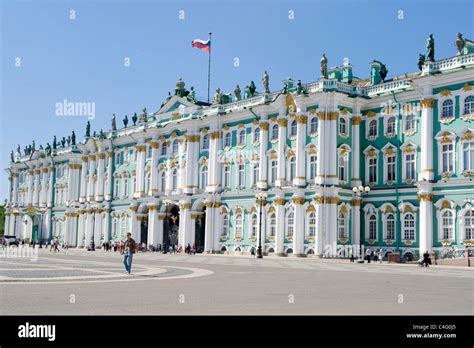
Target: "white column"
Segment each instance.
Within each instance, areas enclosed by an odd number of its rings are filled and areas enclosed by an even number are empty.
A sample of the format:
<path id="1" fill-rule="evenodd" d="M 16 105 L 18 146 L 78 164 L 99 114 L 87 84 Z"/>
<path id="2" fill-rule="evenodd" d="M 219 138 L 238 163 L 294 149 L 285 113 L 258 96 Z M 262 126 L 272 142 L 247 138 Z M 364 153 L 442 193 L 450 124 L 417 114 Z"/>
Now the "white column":
<path id="1" fill-rule="evenodd" d="M 220 149 L 220 130 L 212 130 L 208 135 L 210 140 L 209 149 L 209 155 L 208 186 L 205 191 L 211 193 L 220 191 L 221 165 L 218 161 L 218 152 Z"/>
<path id="2" fill-rule="evenodd" d="M 352 244 L 355 245 L 360 245 L 360 235 L 361 231 L 360 220 L 360 211 L 361 199 L 355 197 L 352 201 Z"/>
<path id="3" fill-rule="evenodd" d="M 12 214 L 8 211 L 6 212 L 5 213 L 4 230 L 4 235 L 10 235 L 9 229 L 10 225 L 10 214 Z"/>
<path id="4" fill-rule="evenodd" d="M 33 204 L 33 186 L 34 170 L 29 170 L 28 173 L 27 179 L 28 187 L 28 191 L 26 200 L 26 204 L 29 205 Z"/>
<path id="5" fill-rule="evenodd" d="M 179 191 L 180 193 L 184 192 L 184 189 L 186 185 L 186 143 L 184 139 L 179 139 L 178 142 L 179 145 L 178 150 L 178 158 L 179 163 L 178 174 L 178 185 Z"/>
<path id="6" fill-rule="evenodd" d="M 52 216 L 52 212 L 51 208 L 48 208 L 44 215 L 44 229 L 42 234 L 44 239 L 51 239 L 52 236 L 51 225 Z"/>
<path id="7" fill-rule="evenodd" d="M 132 206 L 131 208 L 130 206 L 131 214 L 131 236 L 138 244 L 138 242 L 140 238 L 140 227 L 139 222 L 137 218 L 137 208 L 136 206 Z"/>
<path id="8" fill-rule="evenodd" d="M 219 252 L 220 250 L 220 237 L 222 234 L 223 222 L 222 220 L 223 218 L 220 212 L 221 202 L 215 202 L 214 205 L 216 208 L 213 222 L 214 224 L 213 229 L 214 227 L 214 244 L 213 248 L 214 252 Z"/>
<path id="9" fill-rule="evenodd" d="M 323 196 L 319 196 L 314 198 L 314 200 L 316 204 L 316 221 L 317 223 L 315 241 L 315 254 L 320 256 L 323 255 L 324 249 L 324 235 L 323 231 L 325 230 L 325 224 L 323 216 Z"/>
<path id="10" fill-rule="evenodd" d="M 42 176 L 41 185 L 42 187 L 41 192 L 40 205 L 41 207 L 45 207 L 47 205 L 48 183 L 48 172 L 49 172 L 48 168 L 43 168 L 42 171 Z"/>
<path id="11" fill-rule="evenodd" d="M 192 245 L 191 238 L 191 230 L 194 231 L 194 227 L 195 221 L 191 219 L 191 203 L 185 203 L 180 205 L 179 228 L 178 244 L 184 248 L 186 247 L 188 243 Z"/>
<path id="12" fill-rule="evenodd" d="M 275 251 L 277 255 L 283 254 L 284 250 L 284 241 L 285 219 L 285 200 L 281 198 L 275 199 L 276 207 L 276 226 L 275 247 Z"/>
<path id="13" fill-rule="evenodd" d="M 151 245 L 162 244 L 162 227 L 161 230 L 161 237 L 159 234 L 159 225 L 163 226 L 163 220 L 159 220 L 159 206 L 154 203 L 148 203 L 148 240 L 146 241 L 147 245 Z"/>
<path id="14" fill-rule="evenodd" d="M 113 191 L 112 193 L 113 185 L 113 179 L 114 181 L 113 174 L 113 164 L 114 158 L 113 154 L 114 154 L 112 150 L 107 151 L 107 166 L 106 170 L 107 176 L 105 183 L 105 192 L 104 197 L 105 195 L 105 200 L 109 201 L 112 199 Z"/>
<path id="15" fill-rule="evenodd" d="M 66 213 L 66 233 L 65 240 L 68 245 L 72 247 L 76 247 L 77 245 L 77 236 L 78 218 L 79 214 L 75 213 Z"/>
<path id="16" fill-rule="evenodd" d="M 426 251 L 431 252 L 433 245 L 433 195 L 431 192 L 431 186 L 425 185 L 420 185 L 420 191 L 418 194 L 418 198 L 420 202 L 419 227 L 419 255 L 421 256 Z"/>
<path id="17" fill-rule="evenodd" d="M 307 117 L 304 113 L 299 113 L 296 117 L 297 127 L 296 150 L 296 174 L 293 180 L 293 185 L 300 187 L 306 186 L 306 158 L 305 153 L 306 139 L 307 135 L 306 133 L 307 125 Z"/>
<path id="18" fill-rule="evenodd" d="M 434 180 L 433 155 L 433 108 L 434 98 L 427 98 L 420 101 L 422 109 L 421 116 L 421 143 L 420 147 L 421 151 L 421 170 L 419 174 L 419 180 Z"/>
<path id="19" fill-rule="evenodd" d="M 133 196 L 137 198 L 141 197 L 145 194 L 144 189 L 144 181 L 145 167 L 146 145 L 136 145 L 135 148 L 137 152 L 137 156 L 136 177 L 136 186 L 134 189 L 134 194 Z"/>
<path id="20" fill-rule="evenodd" d="M 287 127 L 287 118 L 279 118 L 277 121 L 279 126 L 278 143 L 278 162 L 277 175 L 277 179 L 274 184 L 278 187 L 283 186 L 286 179 L 285 173 L 286 165 L 285 147 L 286 143 Z"/>
<path id="21" fill-rule="evenodd" d="M 101 203 L 104 199 L 104 185 L 105 187 L 104 178 L 105 180 L 104 171 L 105 167 L 106 153 L 102 152 L 99 152 L 97 156 L 98 156 L 97 176 L 95 192 L 95 200 Z"/>
<path id="22" fill-rule="evenodd" d="M 12 179 L 11 184 L 12 182 L 12 188 L 11 190 L 12 194 L 11 199 L 11 203 L 17 203 L 18 201 L 18 187 L 19 179 L 18 181 L 19 174 L 17 173 L 13 173 L 12 175 Z"/>
<path id="23" fill-rule="evenodd" d="M 360 127 L 361 117 L 359 114 L 355 114 L 351 119 L 352 127 L 352 174 L 351 183 L 353 187 L 362 185 L 361 177 L 360 172 L 360 151 L 361 153 L 360 144 Z"/>
<path id="24" fill-rule="evenodd" d="M 47 207 L 52 209 L 54 189 L 53 183 L 54 185 L 54 176 L 55 176 L 53 167 L 49 167 L 48 170 L 49 173 L 48 177 L 49 181 L 47 195 Z"/>
<path id="25" fill-rule="evenodd" d="M 87 189 L 87 181 L 86 176 L 88 164 L 88 157 L 83 155 L 82 160 L 81 176 L 80 187 L 80 196 L 79 200 L 80 202 L 84 202 L 86 201 Z"/>
<path id="26" fill-rule="evenodd" d="M 111 238 L 110 226 L 111 222 L 111 211 L 109 207 L 105 208 L 103 212 L 102 225 L 102 239 L 104 242 L 108 242 Z"/>
<path id="27" fill-rule="evenodd" d="M 215 220 L 219 218 L 217 217 L 218 213 L 218 209 L 215 206 L 219 205 L 214 202 L 205 202 L 206 208 L 205 215 L 206 213 L 205 222 L 205 236 L 204 253 L 211 253 L 216 251 L 215 246 L 215 240 L 216 236 L 215 229 Z"/>
<path id="28" fill-rule="evenodd" d="M 326 220 L 328 224 L 327 226 L 326 239 L 326 244 L 332 246 L 337 245 L 337 227 L 338 221 L 337 216 L 338 218 L 337 210 L 338 206 L 337 205 L 337 200 L 338 202 L 337 196 L 329 195 L 331 196 L 326 197 L 325 200 L 327 218 Z"/>
<path id="29" fill-rule="evenodd" d="M 85 247 L 90 246 L 92 240 L 92 236 L 94 223 L 93 211 L 94 210 L 90 209 L 85 211 L 85 215 L 86 213 L 85 222 Z"/>
<path id="30" fill-rule="evenodd" d="M 305 225 L 304 198 L 300 197 L 296 197 L 292 199 L 295 206 L 295 220 L 293 242 L 293 254 L 297 256 L 304 255 L 304 247 Z"/>
<path id="31" fill-rule="evenodd" d="M 96 156 L 94 155 L 89 155 L 89 181 L 87 187 L 87 200 L 89 201 L 93 201 L 95 197 L 94 196 L 94 180 L 96 168 Z"/>
<path id="32" fill-rule="evenodd" d="M 83 247 L 87 245 L 87 243 L 84 243 L 85 229 L 85 224 L 86 216 L 87 216 L 84 211 L 85 210 L 79 210 L 78 227 L 77 247 Z"/>
<path id="33" fill-rule="evenodd" d="M 257 188 L 265 190 L 268 186 L 268 178 L 267 174 L 268 170 L 267 171 L 268 161 L 267 154 L 268 144 L 268 140 L 269 122 L 261 122 L 259 126 L 260 126 L 260 136 L 259 159 L 259 177 L 257 183 Z"/>
<path id="34" fill-rule="evenodd" d="M 329 165 L 328 177 L 327 181 L 329 185 L 338 185 L 337 166 L 337 158 L 338 154 L 337 149 L 337 137 L 338 133 L 337 126 L 337 122 L 339 113 L 337 111 L 333 111 L 328 113 L 329 121 L 328 119 L 329 127 L 329 140 L 328 138 L 329 148 L 327 148 L 329 159 L 328 167 Z"/>
<path id="35" fill-rule="evenodd" d="M 150 141 L 150 145 L 152 148 L 151 169 L 151 188 L 152 194 L 154 197 L 158 196 L 159 170 L 158 171 L 159 149 L 159 143 L 155 140 Z"/>
<path id="36" fill-rule="evenodd" d="M 198 175 L 197 164 L 199 152 L 199 148 L 200 134 L 192 134 L 186 136 L 187 145 L 186 162 L 186 184 L 184 188 L 184 194 L 191 194 L 195 192 L 197 188 L 198 181 Z"/>

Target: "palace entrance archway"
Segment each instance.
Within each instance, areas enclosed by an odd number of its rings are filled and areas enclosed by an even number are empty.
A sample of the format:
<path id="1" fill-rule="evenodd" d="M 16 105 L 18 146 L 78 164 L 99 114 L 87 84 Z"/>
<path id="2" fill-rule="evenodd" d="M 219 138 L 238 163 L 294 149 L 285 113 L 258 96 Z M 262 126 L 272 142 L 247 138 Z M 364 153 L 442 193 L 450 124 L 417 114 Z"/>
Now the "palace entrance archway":
<path id="1" fill-rule="evenodd" d="M 172 204 L 167 206 L 165 212 L 165 218 L 163 226 L 163 250 L 168 251 L 169 247 L 173 247 L 177 248 L 178 244 L 179 228 L 179 208 L 176 204 Z"/>

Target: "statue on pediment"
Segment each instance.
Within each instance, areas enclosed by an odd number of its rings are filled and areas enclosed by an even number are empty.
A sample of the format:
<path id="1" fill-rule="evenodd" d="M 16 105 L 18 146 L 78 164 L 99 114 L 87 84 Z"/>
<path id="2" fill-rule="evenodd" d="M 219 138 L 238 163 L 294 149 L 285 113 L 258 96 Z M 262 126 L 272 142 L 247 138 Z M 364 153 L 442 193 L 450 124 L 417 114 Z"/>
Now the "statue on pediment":
<path id="1" fill-rule="evenodd" d="M 116 131 L 117 130 L 116 125 L 116 117 L 114 113 L 111 120 L 111 125 L 112 131 Z"/>
<path id="2" fill-rule="evenodd" d="M 134 115 L 132 117 L 133 126 L 135 126 L 138 119 L 138 117 L 136 113 L 134 113 Z"/>
<path id="3" fill-rule="evenodd" d="M 234 90 L 234 94 L 237 101 L 241 100 L 241 90 L 239 86 L 238 84 Z"/>
<path id="4" fill-rule="evenodd" d="M 418 62 L 417 66 L 418 64 L 418 68 L 421 72 L 422 71 L 425 61 L 425 55 L 421 54 L 419 54 Z"/>
<path id="5" fill-rule="evenodd" d="M 265 70 L 264 74 L 262 78 L 262 83 L 264 88 L 264 92 L 266 93 L 270 93 L 269 84 L 269 76 L 266 70 Z"/>
<path id="6" fill-rule="evenodd" d="M 458 33 L 457 36 L 457 38 L 455 42 L 455 46 L 457 50 L 457 55 L 461 55 L 463 54 L 463 50 L 465 46 L 466 42 L 464 38 L 462 33 Z"/>
<path id="7" fill-rule="evenodd" d="M 426 49 L 427 47 L 426 59 L 429 61 L 434 62 L 435 60 L 434 56 L 435 54 L 434 39 L 433 34 L 430 34 L 427 40 L 427 44 Z"/>
<path id="8" fill-rule="evenodd" d="M 320 60 L 321 72 L 322 77 L 326 79 L 328 78 L 328 67 L 327 69 L 328 60 L 324 52 Z"/>
<path id="9" fill-rule="evenodd" d="M 128 122 L 129 122 L 128 117 L 126 114 L 123 120 L 124 127 L 127 128 Z"/>

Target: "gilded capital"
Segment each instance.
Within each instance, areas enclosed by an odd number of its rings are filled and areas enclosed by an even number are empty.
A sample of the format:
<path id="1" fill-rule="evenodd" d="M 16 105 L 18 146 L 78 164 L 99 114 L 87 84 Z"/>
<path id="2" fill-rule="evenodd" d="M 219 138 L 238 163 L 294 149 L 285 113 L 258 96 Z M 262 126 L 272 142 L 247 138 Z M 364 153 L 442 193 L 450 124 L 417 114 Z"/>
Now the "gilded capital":
<path id="1" fill-rule="evenodd" d="M 420 104 L 423 110 L 424 109 L 428 109 L 426 108 L 432 109 L 433 107 L 434 102 L 434 98 L 426 98 L 421 100 L 420 99 Z"/>

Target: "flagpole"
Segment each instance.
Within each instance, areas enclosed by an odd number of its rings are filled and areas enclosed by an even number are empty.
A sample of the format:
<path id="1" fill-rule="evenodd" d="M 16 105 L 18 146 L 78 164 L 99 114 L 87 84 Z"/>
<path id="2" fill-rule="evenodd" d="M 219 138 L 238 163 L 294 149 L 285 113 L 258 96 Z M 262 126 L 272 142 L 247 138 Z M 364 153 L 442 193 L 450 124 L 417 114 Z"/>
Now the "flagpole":
<path id="1" fill-rule="evenodd" d="M 212 33 L 210 31 L 209 33 L 209 44 L 210 42 L 209 48 L 208 65 L 208 78 L 207 101 L 209 104 L 210 100 L 210 78 L 211 60 L 211 37 Z"/>

